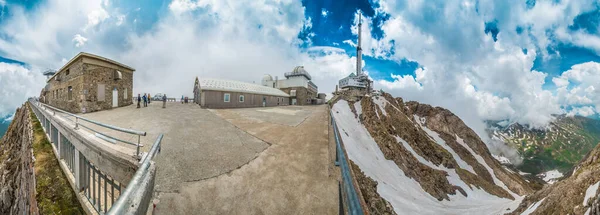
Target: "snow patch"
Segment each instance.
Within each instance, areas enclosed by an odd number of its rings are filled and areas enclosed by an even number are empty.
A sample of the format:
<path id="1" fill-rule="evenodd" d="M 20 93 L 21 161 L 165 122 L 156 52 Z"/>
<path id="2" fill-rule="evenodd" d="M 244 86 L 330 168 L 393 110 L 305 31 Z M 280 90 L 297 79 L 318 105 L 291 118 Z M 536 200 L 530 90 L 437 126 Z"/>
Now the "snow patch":
<path id="1" fill-rule="evenodd" d="M 502 164 L 511 164 L 510 160 L 507 158 L 503 156 L 500 156 L 492 154 L 492 156 Z"/>
<path id="2" fill-rule="evenodd" d="M 355 111 L 356 109 L 357 116 L 359 116 L 359 118 L 362 113 L 362 107 L 361 102 L 355 102 L 354 105 Z"/>
<path id="3" fill-rule="evenodd" d="M 545 199 L 545 198 L 543 199 L 538 202 L 536 202 L 533 204 L 526 210 L 522 213 L 520 214 L 523 215 L 528 215 L 534 212 L 541 204 Z"/>
<path id="4" fill-rule="evenodd" d="M 510 190 L 502 181 L 497 178 L 493 170 L 485 161 L 481 156 L 476 153 L 465 143 L 464 144 L 464 140 L 456 135 L 455 135 L 458 143 L 469 151 L 481 165 L 483 165 L 492 177 L 493 180 L 496 185 L 499 186 L 505 190 L 509 193 L 515 198 L 519 197 L 519 196 Z"/>
<path id="5" fill-rule="evenodd" d="M 462 187 L 468 194 L 467 198 L 457 191 L 457 195 L 450 195 L 448 200 L 439 201 L 424 190 L 417 181 L 406 176 L 402 170 L 392 161 L 386 159 L 379 147 L 366 128 L 356 120 L 346 101 L 340 100 L 333 106 L 332 111 L 340 133 L 348 133 L 341 136 L 349 158 L 364 171 L 365 175 L 378 182 L 377 192 L 392 205 L 396 213 L 401 214 L 501 214 L 511 212 L 518 207 L 523 197 L 513 200 L 497 197 L 477 188 L 472 188 L 460 180 L 454 169 L 449 169 L 442 167 L 435 168 L 446 170 L 448 174 L 447 178 L 451 184 Z M 424 158 L 415 153 L 406 142 L 406 148 L 422 163 L 436 167 Z"/>
<path id="6" fill-rule="evenodd" d="M 454 159 L 460 167 L 476 175 L 477 175 L 473 168 L 467 163 L 463 160 L 460 157 L 451 147 L 447 145 L 443 139 L 439 137 L 439 134 L 429 129 L 425 126 L 420 123 L 419 124 L 421 127 L 430 137 L 433 140 L 449 152 L 450 152 Z M 424 118 L 419 118 L 418 116 L 414 115 L 416 121 L 419 122 L 424 122 Z"/>
<path id="7" fill-rule="evenodd" d="M 552 170 L 539 174 L 544 178 L 541 178 L 549 184 L 552 184 L 557 181 L 557 179 L 563 176 L 564 175 L 557 170 Z"/>
<path id="8" fill-rule="evenodd" d="M 372 97 L 372 101 L 378 106 L 380 110 L 383 114 L 383 115 L 387 116 L 387 112 L 385 111 L 385 107 L 388 102 L 385 98 L 377 96 L 378 97 Z"/>
<path id="9" fill-rule="evenodd" d="M 589 199 L 593 197 L 597 192 L 598 188 L 600 184 L 600 181 L 596 183 L 592 185 L 591 185 L 587 188 L 583 203 L 584 206 L 586 206 Z"/>

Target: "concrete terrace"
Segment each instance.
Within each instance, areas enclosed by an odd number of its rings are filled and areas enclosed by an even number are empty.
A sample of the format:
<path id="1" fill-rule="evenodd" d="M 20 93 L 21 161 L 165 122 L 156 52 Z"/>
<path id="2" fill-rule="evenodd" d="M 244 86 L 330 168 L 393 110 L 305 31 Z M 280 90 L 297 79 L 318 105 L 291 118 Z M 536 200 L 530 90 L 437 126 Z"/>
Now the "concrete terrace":
<path id="1" fill-rule="evenodd" d="M 158 199 L 155 214 L 337 214 L 338 207 L 337 174 L 333 172 L 332 149 L 328 140 L 328 114 L 326 106 L 296 106 L 261 108 L 228 109 L 208 110 L 192 104 L 168 103 L 166 109 L 161 108 L 162 102 L 153 102 L 146 108 L 137 109 L 134 105 L 106 111 L 84 114 L 83 117 L 122 127 L 146 131 L 148 135 L 140 140 L 145 145 L 141 151 L 147 151 L 159 133 L 163 133 L 162 151 L 155 159 L 158 166 L 154 198 Z M 137 136 L 107 132 L 129 141 L 136 142 Z"/>

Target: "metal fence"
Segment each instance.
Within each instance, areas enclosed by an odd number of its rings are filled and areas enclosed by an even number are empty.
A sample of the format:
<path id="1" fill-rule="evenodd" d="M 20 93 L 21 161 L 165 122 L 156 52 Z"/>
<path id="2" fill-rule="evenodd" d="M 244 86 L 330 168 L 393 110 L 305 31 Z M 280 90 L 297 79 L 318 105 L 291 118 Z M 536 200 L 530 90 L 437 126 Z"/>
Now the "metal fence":
<path id="1" fill-rule="evenodd" d="M 330 112 L 331 122 L 333 128 L 336 145 L 336 159 L 335 164 L 341 167 L 341 172 L 342 180 L 340 185 L 340 197 L 339 201 L 340 207 L 340 214 L 345 214 L 356 215 L 362 215 L 364 214 L 361 203 L 360 198 L 356 190 L 352 176 L 349 163 L 340 139 L 338 128 L 332 112 Z"/>
<path id="2" fill-rule="evenodd" d="M 70 142 L 67 138 L 65 138 L 63 134 L 60 134 L 61 138 L 60 147 L 56 147 L 60 149 L 60 156 L 65 162 L 70 171 L 74 174 L 75 158 L 75 148 Z"/>
<path id="3" fill-rule="evenodd" d="M 75 123 L 75 129 L 82 127 L 94 133 L 98 137 L 102 139 L 112 143 L 121 142 L 130 145 L 136 146 L 136 156 L 140 157 L 140 153 L 139 148 L 144 146 L 140 142 L 141 136 L 146 136 L 146 132 L 123 128 L 99 122 L 79 116 L 57 108 L 42 103 L 35 100 L 32 100 L 36 104 L 45 109 L 50 109 L 55 116 L 57 112 L 65 119 L 67 119 Z M 120 132 L 135 135 L 137 136 L 137 143 L 132 142 L 124 140 L 97 130 L 81 123 L 81 121 L 87 122 L 101 127 Z M 74 118 L 74 120 L 68 118 L 70 117 Z"/>
<path id="4" fill-rule="evenodd" d="M 140 167 L 137 171 L 117 202 L 111 207 L 107 214 L 115 215 L 126 214 L 146 214 L 152 197 L 156 168 L 154 161 L 152 161 L 155 155 L 159 153 L 161 149 L 161 142 L 164 135 L 160 134 L 147 155 L 142 160 Z"/>
<path id="5" fill-rule="evenodd" d="M 82 179 L 82 187 L 84 194 L 89 201 L 93 206 L 96 211 L 100 213 L 106 213 L 120 196 L 121 190 L 123 188 L 122 184 L 105 174 L 101 171 L 84 157 L 80 156 L 81 161 Z"/>
<path id="6" fill-rule="evenodd" d="M 139 142 L 139 136 L 146 136 L 146 132 L 125 129 L 87 119 L 41 103 L 34 99 L 30 99 L 29 101 L 34 113 L 39 120 L 57 152 L 57 157 L 64 163 L 68 170 L 65 174 L 69 173 L 74 177 L 77 188 L 76 193 L 83 192 L 82 194 L 89 200 L 95 211 L 102 215 L 110 211 L 115 211 L 111 214 L 145 214 L 150 203 L 154 186 L 155 170 L 155 165 L 152 159 L 156 154 L 160 152 L 160 146 L 163 136 L 161 133 L 148 153 L 142 158 L 139 152 L 139 147 L 142 146 Z M 137 145 L 136 153 L 137 158 L 141 160 L 139 167 L 127 187 L 102 171 L 97 166 L 92 163 L 80 152 L 74 146 L 51 122 L 41 111 L 50 111 L 50 116 L 62 117 L 63 119 L 74 118 L 69 120 L 76 124 L 74 128 L 82 127 L 108 138 L 127 143 Z M 89 127 L 81 124 L 82 120 L 99 126 L 131 134 L 138 135 L 138 144 L 125 141 L 100 133 Z M 132 212 L 130 205 L 132 204 L 136 205 L 136 211 Z"/>

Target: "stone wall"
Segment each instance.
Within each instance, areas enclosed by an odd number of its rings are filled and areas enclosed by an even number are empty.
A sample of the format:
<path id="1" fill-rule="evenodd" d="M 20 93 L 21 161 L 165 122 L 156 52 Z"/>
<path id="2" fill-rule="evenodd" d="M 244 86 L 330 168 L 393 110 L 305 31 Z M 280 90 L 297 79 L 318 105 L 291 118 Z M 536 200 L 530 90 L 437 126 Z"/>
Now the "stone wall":
<path id="1" fill-rule="evenodd" d="M 28 108 L 23 104 L 16 112 L 13 120 L 7 132 L 0 140 L 0 214 L 38 214 L 35 188 L 36 186 L 33 164 L 33 156 L 32 152 L 33 136 Z"/>
<path id="2" fill-rule="evenodd" d="M 116 87 L 118 95 L 118 107 L 121 107 L 133 104 L 133 100 L 132 99 L 133 95 L 132 91 L 133 87 L 133 72 L 123 68 L 118 70 L 122 73 L 122 80 L 114 80 L 114 75 L 115 69 L 99 66 L 87 64 L 84 64 L 86 68 L 86 73 L 84 76 L 84 90 L 81 94 L 82 107 L 86 110 L 82 112 L 92 112 L 101 110 L 110 109 L 113 107 L 113 91 Z M 103 99 L 98 97 L 99 96 L 98 91 L 102 85 L 104 89 L 104 95 Z M 127 94 L 125 97 L 125 91 Z"/>
<path id="3" fill-rule="evenodd" d="M 116 65 L 98 61 L 85 56 L 76 60 L 67 67 L 56 74 L 48 83 L 49 87 L 41 100 L 50 105 L 74 113 L 91 112 L 113 108 L 113 91 L 116 87 L 118 94 L 118 107 L 121 107 L 133 104 L 132 96 L 133 82 L 133 71 Z M 114 72 L 118 70 L 122 75 L 122 79 L 118 80 L 114 80 Z M 104 94 L 102 98 L 98 98 L 99 85 L 104 89 Z M 71 90 L 71 97 L 69 97 L 69 86 Z"/>
<path id="4" fill-rule="evenodd" d="M 312 103 L 312 99 L 316 99 L 317 95 L 317 92 L 308 89 L 303 87 L 291 87 L 287 88 L 283 88 L 279 89 L 290 95 L 290 103 L 288 104 L 292 104 L 291 101 L 294 97 L 297 100 L 296 105 L 311 105 Z M 291 90 L 296 90 L 296 95 L 295 97 L 291 96 Z"/>
<path id="5" fill-rule="evenodd" d="M 80 112 L 81 108 L 81 104 L 77 98 L 77 92 L 83 91 L 82 86 L 84 70 L 84 65 L 81 58 L 80 59 L 72 63 L 72 64 L 62 72 L 57 74 L 56 76 L 49 80 L 48 85 L 50 86 L 48 90 L 44 96 L 46 103 L 52 106 L 71 112 L 76 113 Z M 68 98 L 69 85 L 72 90 L 72 95 L 71 99 Z M 68 75 L 66 71 L 67 71 L 68 69 Z"/>

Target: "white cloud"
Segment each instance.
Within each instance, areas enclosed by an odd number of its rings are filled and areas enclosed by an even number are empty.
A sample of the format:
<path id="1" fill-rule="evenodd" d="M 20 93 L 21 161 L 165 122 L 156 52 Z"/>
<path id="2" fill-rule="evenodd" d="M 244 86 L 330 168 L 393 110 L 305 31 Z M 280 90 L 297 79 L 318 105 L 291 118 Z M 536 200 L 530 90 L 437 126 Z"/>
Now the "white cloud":
<path id="1" fill-rule="evenodd" d="M 569 113 L 568 111 L 567 116 L 571 116 L 578 115 L 586 117 L 589 116 L 593 115 L 597 112 L 595 112 L 593 107 L 591 106 L 585 106 L 583 107 L 579 107 L 573 108 Z"/>
<path id="2" fill-rule="evenodd" d="M 328 12 L 324 7 L 321 11 L 321 15 L 325 18 L 328 16 Z"/>
<path id="3" fill-rule="evenodd" d="M 85 31 L 88 29 L 93 28 L 102 22 L 110 17 L 110 16 L 106 10 L 103 9 L 105 8 L 98 8 L 98 9 L 91 11 L 87 16 L 87 21 L 88 19 L 87 25 L 82 29 Z"/>
<path id="4" fill-rule="evenodd" d="M 15 109 L 25 102 L 27 97 L 38 96 L 45 83 L 45 78 L 39 72 L 35 72 L 20 65 L 16 64 L 9 64 L 0 62 L 0 98 L 2 98 L 0 104 L 0 119 L 13 113 Z"/>
<path id="5" fill-rule="evenodd" d="M 117 20 L 116 25 L 119 26 L 123 24 L 125 20 L 126 16 L 122 14 L 118 15 L 117 16 Z"/>
<path id="6" fill-rule="evenodd" d="M 81 34 L 76 34 L 72 40 L 74 43 L 75 41 L 75 46 L 78 47 L 82 47 L 86 43 L 88 39 L 80 35 Z"/>

